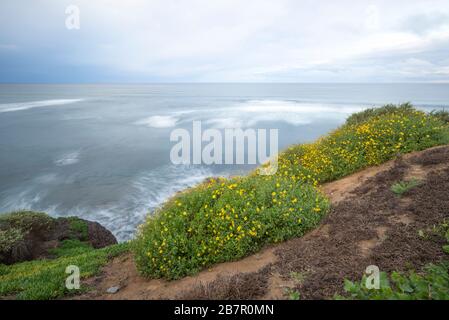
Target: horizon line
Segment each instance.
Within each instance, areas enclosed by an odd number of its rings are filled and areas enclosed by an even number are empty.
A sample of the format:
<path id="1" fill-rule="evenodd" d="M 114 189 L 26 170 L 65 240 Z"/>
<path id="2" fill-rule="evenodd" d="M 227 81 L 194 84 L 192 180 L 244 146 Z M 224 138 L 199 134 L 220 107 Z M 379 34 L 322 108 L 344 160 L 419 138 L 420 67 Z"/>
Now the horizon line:
<path id="1" fill-rule="evenodd" d="M 309 84 L 314 85 L 318 84 L 347 85 L 349 84 L 354 85 L 360 85 L 403 84 L 449 84 L 449 81 L 396 81 L 374 82 L 350 82 L 352 81 L 344 82 L 280 82 L 256 81 L 252 82 L 246 81 L 241 82 L 237 81 L 233 82 L 229 81 L 222 81 L 200 82 L 195 81 L 187 82 L 165 81 L 133 82 L 84 82 L 0 82 L 0 85 L 165 85 L 200 84 L 270 84 L 302 84 L 307 85 Z"/>

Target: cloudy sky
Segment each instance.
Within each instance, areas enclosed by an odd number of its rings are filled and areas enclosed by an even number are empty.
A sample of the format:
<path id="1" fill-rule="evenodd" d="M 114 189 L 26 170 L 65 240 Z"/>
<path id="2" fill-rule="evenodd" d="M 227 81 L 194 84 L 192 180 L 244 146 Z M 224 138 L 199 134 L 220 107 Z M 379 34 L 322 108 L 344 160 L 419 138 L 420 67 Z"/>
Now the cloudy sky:
<path id="1" fill-rule="evenodd" d="M 449 0 L 222 0 L 0 0 L 0 82 L 449 82 Z M 76 5 L 80 11 L 80 29 L 66 29 L 66 7 Z"/>

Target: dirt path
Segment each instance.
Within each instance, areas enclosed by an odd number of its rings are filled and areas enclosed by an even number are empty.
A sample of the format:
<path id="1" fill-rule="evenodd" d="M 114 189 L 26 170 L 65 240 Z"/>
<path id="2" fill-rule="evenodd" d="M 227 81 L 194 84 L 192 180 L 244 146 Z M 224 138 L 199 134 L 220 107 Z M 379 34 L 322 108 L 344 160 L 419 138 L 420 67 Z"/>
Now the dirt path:
<path id="1" fill-rule="evenodd" d="M 309 299 L 331 298 L 335 293 L 341 293 L 344 278 L 359 280 L 366 267 L 375 264 L 383 271 L 402 270 L 420 267 L 427 263 L 439 261 L 443 256 L 441 239 L 431 236 L 425 241 L 419 233 L 449 217 L 449 145 L 406 155 L 400 159 L 368 169 L 323 186 L 322 190 L 327 194 L 333 205 L 331 212 L 323 221 L 320 227 L 300 238 L 266 248 L 259 253 L 238 261 L 219 264 L 194 276 L 175 281 L 149 280 L 139 277 L 130 254 L 115 258 L 103 271 L 102 275 L 85 281 L 95 290 L 76 298 L 99 299 L 285 299 L 287 290 L 298 290 L 302 298 Z M 400 197 L 394 195 L 389 188 L 398 180 L 418 178 L 423 184 Z M 117 285 L 121 289 L 115 294 L 107 294 L 106 289 Z"/>

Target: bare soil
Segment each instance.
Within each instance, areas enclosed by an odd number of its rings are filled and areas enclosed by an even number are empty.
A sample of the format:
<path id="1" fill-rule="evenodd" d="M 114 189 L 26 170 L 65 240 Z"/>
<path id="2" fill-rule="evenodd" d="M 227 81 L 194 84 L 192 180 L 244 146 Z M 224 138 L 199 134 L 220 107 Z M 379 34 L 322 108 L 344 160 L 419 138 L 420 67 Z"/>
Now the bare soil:
<path id="1" fill-rule="evenodd" d="M 332 205 L 331 212 L 322 222 L 320 227 L 299 238 L 266 248 L 259 253 L 238 261 L 219 264 L 194 276 L 175 281 L 149 280 L 141 277 L 137 272 L 131 254 L 118 257 L 105 267 L 101 275 L 85 281 L 95 289 L 86 294 L 74 298 L 81 299 L 286 299 L 290 290 L 298 291 L 302 299 L 330 299 L 337 293 L 342 293 L 344 278 L 356 281 L 361 278 L 367 266 L 374 265 L 387 272 L 395 270 L 404 271 L 412 269 L 418 270 L 427 263 L 441 261 L 445 256 L 441 248 L 444 243 L 442 237 L 436 235 L 433 228 L 449 217 L 449 145 L 409 154 L 379 166 L 367 169 L 337 181 L 324 185 L 321 190 L 330 198 Z M 414 178 L 420 180 L 420 185 L 400 196 L 395 195 L 390 189 L 395 182 Z M 109 294 L 105 291 L 112 286 L 121 286 L 117 294 Z"/>

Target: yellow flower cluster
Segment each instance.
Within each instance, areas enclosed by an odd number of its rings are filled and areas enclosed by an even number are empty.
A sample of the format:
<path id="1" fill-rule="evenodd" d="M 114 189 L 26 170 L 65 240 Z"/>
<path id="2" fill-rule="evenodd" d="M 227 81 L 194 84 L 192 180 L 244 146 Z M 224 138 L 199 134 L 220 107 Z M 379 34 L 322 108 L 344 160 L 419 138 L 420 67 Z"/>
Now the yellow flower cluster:
<path id="1" fill-rule="evenodd" d="M 140 270 L 145 274 L 154 277 L 176 278 L 198 270 L 202 267 L 218 262 L 231 260 L 242 257 L 268 243 L 278 242 L 302 234 L 316 225 L 327 211 L 328 202 L 318 190 L 312 186 L 274 176 L 247 176 L 228 180 L 220 179 L 213 179 L 189 191 L 182 193 L 170 201 L 155 215 L 148 217 L 146 222 L 140 229 L 136 244 L 136 260 Z"/>
<path id="2" fill-rule="evenodd" d="M 316 184 L 336 179 L 368 166 L 379 164 L 388 160 L 400 153 L 406 153 L 416 150 L 420 150 L 446 142 L 447 126 L 442 126 L 441 122 L 430 115 L 420 111 L 412 110 L 407 112 L 395 112 L 371 118 L 360 124 L 345 125 L 313 143 L 291 147 L 279 157 L 279 170 L 278 175 L 287 176 L 294 180 L 300 180 L 311 183 Z"/>

